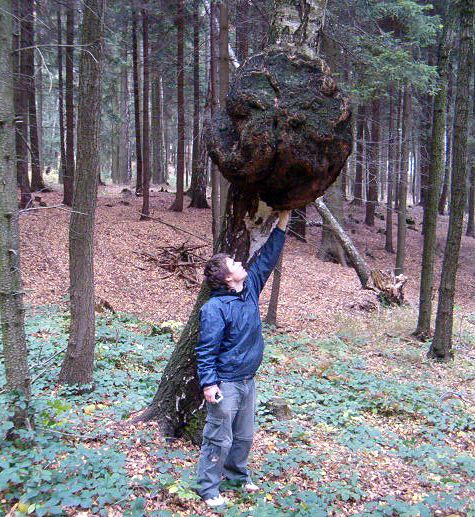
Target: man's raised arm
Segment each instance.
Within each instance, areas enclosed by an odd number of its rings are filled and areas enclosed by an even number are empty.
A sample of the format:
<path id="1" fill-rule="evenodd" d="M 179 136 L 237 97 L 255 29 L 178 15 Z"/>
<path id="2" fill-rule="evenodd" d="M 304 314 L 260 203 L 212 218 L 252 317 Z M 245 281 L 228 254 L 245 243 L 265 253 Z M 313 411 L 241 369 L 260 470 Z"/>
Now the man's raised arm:
<path id="1" fill-rule="evenodd" d="M 290 215 L 290 211 L 286 210 L 279 212 L 279 220 L 276 228 L 271 233 L 268 239 L 259 251 L 258 256 L 252 264 L 248 271 L 248 274 L 254 285 L 258 293 L 260 293 L 276 264 L 282 251 L 285 241 L 285 232 Z"/>

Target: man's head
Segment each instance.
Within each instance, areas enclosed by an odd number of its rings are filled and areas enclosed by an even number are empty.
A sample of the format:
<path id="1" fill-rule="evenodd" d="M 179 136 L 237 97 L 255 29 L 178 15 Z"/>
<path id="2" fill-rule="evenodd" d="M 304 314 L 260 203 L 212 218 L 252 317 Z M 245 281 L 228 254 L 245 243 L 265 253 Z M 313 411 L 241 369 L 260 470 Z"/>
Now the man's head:
<path id="1" fill-rule="evenodd" d="M 234 261 L 228 254 L 222 253 L 213 256 L 206 264 L 204 271 L 204 275 L 208 284 L 213 291 L 220 288 L 231 289 L 241 284 L 247 276 L 247 273 L 243 267 L 241 262 Z"/>

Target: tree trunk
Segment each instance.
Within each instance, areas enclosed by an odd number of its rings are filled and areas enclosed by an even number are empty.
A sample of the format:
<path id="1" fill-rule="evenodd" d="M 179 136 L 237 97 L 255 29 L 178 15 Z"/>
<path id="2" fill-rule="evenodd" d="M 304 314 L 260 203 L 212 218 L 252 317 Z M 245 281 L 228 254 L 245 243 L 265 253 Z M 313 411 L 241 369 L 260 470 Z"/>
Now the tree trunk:
<path id="1" fill-rule="evenodd" d="M 431 330 L 432 297 L 433 281 L 433 270 L 436 248 L 436 233 L 440 184 L 444 166 L 444 156 L 447 97 L 447 81 L 449 52 L 452 44 L 451 32 L 452 28 L 447 26 L 450 22 L 447 18 L 447 23 L 444 23 L 444 30 L 439 47 L 438 68 L 440 79 L 439 87 L 434 100 L 431 146 L 429 157 L 429 163 L 424 202 L 423 233 L 424 237 L 420 284 L 419 309 L 417 327 L 414 334 L 422 339 L 430 338 Z M 452 1 L 449 5 L 454 8 Z"/>
<path id="2" fill-rule="evenodd" d="M 352 204 L 357 206 L 361 206 L 363 201 L 363 180 L 364 158 L 363 152 L 364 146 L 364 129 L 366 114 L 365 106 L 359 105 L 356 122 L 357 126 L 356 135 L 356 167 L 355 174 L 354 197 Z"/>
<path id="3" fill-rule="evenodd" d="M 23 42 L 25 49 L 22 53 L 25 58 L 23 76 L 23 80 L 26 85 L 28 104 L 29 129 L 30 141 L 29 149 L 31 158 L 31 187 L 32 191 L 38 191 L 44 189 L 44 185 L 39 157 L 38 128 L 37 120 L 36 97 L 34 54 L 34 0 L 21 0 L 22 10 L 21 29 Z"/>
<path id="4" fill-rule="evenodd" d="M 193 5 L 193 54 L 194 58 L 193 65 L 193 86 L 194 90 L 193 119 L 192 176 L 190 191 L 191 201 L 189 206 L 196 208 L 209 208 L 206 198 L 206 152 L 202 160 L 200 157 L 200 144 L 206 144 L 200 140 L 200 122 L 199 118 L 200 104 L 200 88 L 199 65 L 199 31 L 200 27 L 199 12 L 199 0 L 194 0 Z"/>
<path id="5" fill-rule="evenodd" d="M 325 204 L 321 199 L 316 199 L 315 205 L 324 222 L 332 231 L 342 247 L 345 251 L 349 259 L 359 278 L 361 284 L 363 288 L 366 288 L 371 275 L 371 272 L 366 262 L 355 247 L 349 237 L 344 231 L 340 224 Z"/>
<path id="6" fill-rule="evenodd" d="M 248 36 L 251 24 L 249 16 L 249 0 L 237 0 L 236 5 L 236 52 L 238 61 L 241 63 L 247 59 L 249 51 L 249 43 Z"/>
<path id="7" fill-rule="evenodd" d="M 220 3 L 219 8 L 219 104 L 221 109 L 224 107 L 227 94 L 229 90 L 229 14 L 227 1 Z M 224 176 L 220 173 L 220 220 L 223 220 L 226 207 L 226 201 L 229 187 L 229 183 Z"/>
<path id="8" fill-rule="evenodd" d="M 16 124 L 15 125 L 15 140 L 17 181 L 20 188 L 21 195 L 20 200 L 20 208 L 24 209 L 28 207 L 32 204 L 32 199 L 28 174 L 28 98 L 23 79 L 25 72 L 25 51 L 19 50 L 27 46 L 23 40 L 24 34 L 20 23 L 18 23 L 13 37 L 14 59 L 13 63 L 14 83 L 14 100 Z M 22 16 L 22 9 L 18 5 L 18 0 L 14 5 L 14 15 L 16 20 L 20 20 Z"/>
<path id="9" fill-rule="evenodd" d="M 15 129 L 13 77 L 13 60 L 10 37 L 12 33 L 12 2 L 8 0 L 0 0 L 0 75 L 1 79 L 0 84 L 0 183 L 2 187 L 0 191 L 0 306 L 1 336 L 5 369 L 6 389 L 12 395 L 8 400 L 15 428 L 30 426 L 27 405 L 30 397 L 30 383 L 24 322 L 23 294 L 21 278 L 19 247 L 19 232 L 15 162 L 15 145 L 14 141 Z M 5 414 L 2 419 L 11 416 Z M 13 54 L 17 60 L 17 53 Z"/>
<path id="10" fill-rule="evenodd" d="M 66 15 L 66 49 L 65 53 L 66 63 L 66 94 L 65 98 L 66 112 L 66 163 L 64 179 L 64 192 L 63 203 L 69 206 L 73 205 L 73 193 L 75 170 L 74 141 L 74 78 L 73 74 L 74 60 L 74 18 L 75 0 L 68 0 Z"/>
<path id="11" fill-rule="evenodd" d="M 133 62 L 133 79 L 134 101 L 134 112 L 136 152 L 136 195 L 141 195 L 143 186 L 142 183 L 143 174 L 142 153 L 141 131 L 140 116 L 140 106 L 139 83 L 138 56 L 137 27 L 137 14 L 135 9 L 132 10 L 132 40 Z"/>
<path id="12" fill-rule="evenodd" d="M 65 139 L 64 116 L 64 95 L 63 72 L 63 57 L 62 36 L 61 5 L 58 5 L 57 16 L 57 23 L 58 45 L 57 51 L 58 71 L 58 112 L 59 120 L 60 142 L 60 166 L 58 174 L 59 183 L 63 183 L 66 172 L 66 148 Z"/>
<path id="13" fill-rule="evenodd" d="M 447 110 L 446 136 L 445 138 L 446 142 L 445 155 L 445 167 L 444 178 L 438 206 L 438 211 L 440 215 L 444 215 L 448 196 L 451 175 L 452 173 L 452 159 L 453 137 L 453 104 L 454 100 L 453 89 L 453 75 L 450 70 L 450 63 L 448 64 L 449 72 Z"/>
<path id="14" fill-rule="evenodd" d="M 148 220 L 150 213 L 149 203 L 150 191 L 150 127 L 149 104 L 149 93 L 150 89 L 149 72 L 149 55 L 148 32 L 148 17 L 147 8 L 142 9 L 143 49 L 143 138 L 143 161 L 142 165 L 143 193 L 143 202 L 140 220 Z"/>
<path id="15" fill-rule="evenodd" d="M 456 277 L 463 226 L 463 219 L 466 197 L 466 179 L 469 115 L 470 83 L 473 72 L 473 35 L 474 7 L 473 2 L 461 2 L 460 7 L 460 28 L 459 61 L 457 77 L 457 87 L 454 122 L 453 163 L 449 225 L 442 269 L 434 337 L 428 354 L 430 358 L 447 361 L 453 357 L 452 344 L 454 298 Z"/>
<path id="16" fill-rule="evenodd" d="M 183 212 L 184 192 L 184 172 L 185 135 L 185 111 L 184 88 L 184 0 L 177 0 L 177 16 L 176 20 L 177 30 L 177 155 L 176 178 L 176 196 L 174 201 L 170 208 L 172 211 Z"/>
<path id="17" fill-rule="evenodd" d="M 388 157 L 387 180 L 387 206 L 386 215 L 385 250 L 389 253 L 394 253 L 393 242 L 393 196 L 394 174 L 394 165 L 396 158 L 396 153 L 394 123 L 395 112 L 394 107 L 394 100 L 395 94 L 394 89 L 391 85 L 389 92 L 389 121 L 388 144 Z"/>
<path id="18" fill-rule="evenodd" d="M 397 275 L 404 273 L 406 238 L 407 193 L 407 185 L 409 166 L 409 156 L 411 128 L 411 109 L 412 103 L 410 87 L 406 86 L 404 91 L 403 112 L 403 135 L 401 159 L 401 166 L 399 190 L 398 224 L 397 241 L 397 247 L 395 273 Z"/>
<path id="19" fill-rule="evenodd" d="M 468 202 L 468 220 L 467 224 L 466 235 L 475 238 L 475 167 L 473 164 L 471 167 L 470 180 Z"/>
<path id="20" fill-rule="evenodd" d="M 307 223 L 306 216 L 306 207 L 299 208 L 301 209 L 292 210 L 288 226 L 289 235 L 293 237 L 302 242 L 307 242 L 306 235 L 306 227 Z"/>
<path id="21" fill-rule="evenodd" d="M 324 220 L 322 231 L 322 236 L 321 243 L 318 255 L 321 260 L 335 262 L 343 266 L 347 266 L 344 250 L 334 232 Z M 343 201 L 341 191 L 341 176 L 339 176 L 333 185 L 327 191 L 324 197 L 325 204 L 339 224 L 343 226 L 344 215 L 343 212 Z"/>
<path id="22" fill-rule="evenodd" d="M 218 100 L 217 73 L 217 42 L 216 29 L 214 21 L 217 9 L 216 0 L 211 0 L 210 13 L 210 79 L 211 101 L 211 116 L 214 117 L 217 107 Z M 221 211 L 220 206 L 220 175 L 216 165 L 211 162 L 211 177 L 212 199 L 212 228 L 214 249 L 216 249 L 220 228 L 220 215 Z"/>
<path id="23" fill-rule="evenodd" d="M 284 250 L 282 250 L 275 268 L 274 270 L 272 286 L 270 299 L 269 301 L 267 314 L 265 318 L 265 324 L 277 326 L 277 314 L 278 304 L 281 282 L 283 260 Z"/>
<path id="24" fill-rule="evenodd" d="M 151 112 L 152 116 L 151 125 L 152 159 L 152 182 L 156 184 L 164 183 L 163 147 L 162 101 L 161 77 L 158 65 L 154 61 L 152 71 L 152 77 Z"/>
<path id="25" fill-rule="evenodd" d="M 368 147 L 369 160 L 368 175 L 368 194 L 366 204 L 366 209 L 365 224 L 369 226 L 374 226 L 376 206 L 378 202 L 378 187 L 379 165 L 379 150 L 380 128 L 380 98 L 375 98 L 372 102 L 372 112 L 371 127 L 370 144 Z"/>
<path id="26" fill-rule="evenodd" d="M 116 108 L 119 116 L 117 121 L 114 125 L 112 138 L 113 140 L 112 157 L 113 155 L 111 175 L 114 184 L 127 184 L 130 180 L 130 171 L 129 167 L 130 159 L 130 150 L 129 127 L 130 122 L 129 105 L 128 78 L 127 53 L 127 46 L 124 44 L 121 49 L 121 62 L 120 66 L 118 87 L 115 97 Z M 124 34 L 128 33 L 125 30 Z"/>
<path id="27" fill-rule="evenodd" d="M 59 377 L 60 383 L 73 384 L 90 384 L 93 380 L 95 337 L 94 280 L 93 256 L 95 211 L 99 176 L 101 103 L 101 81 L 103 50 L 102 38 L 104 7 L 105 0 L 85 0 L 82 28 L 82 46 L 86 46 L 90 52 L 82 52 L 79 71 L 77 154 L 77 168 L 75 177 L 73 210 L 71 214 L 69 236 L 71 321 L 68 347 Z"/>

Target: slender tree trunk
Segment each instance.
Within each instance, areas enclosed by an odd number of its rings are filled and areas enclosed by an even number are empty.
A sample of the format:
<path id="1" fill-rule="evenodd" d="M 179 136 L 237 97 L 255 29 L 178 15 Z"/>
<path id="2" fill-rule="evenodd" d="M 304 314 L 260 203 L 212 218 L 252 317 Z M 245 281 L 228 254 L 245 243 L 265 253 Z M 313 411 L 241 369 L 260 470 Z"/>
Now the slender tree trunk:
<path id="1" fill-rule="evenodd" d="M 177 0 L 177 16 L 176 20 L 177 28 L 177 140 L 177 147 L 176 186 L 176 196 L 174 201 L 170 208 L 171 210 L 180 212 L 183 211 L 184 193 L 184 179 L 185 165 L 184 161 L 185 157 L 185 111 L 184 88 L 184 0 Z"/>
<path id="2" fill-rule="evenodd" d="M 152 71 L 152 95 L 151 100 L 152 104 L 151 108 L 152 118 L 151 122 L 152 150 L 152 180 L 154 184 L 164 184 L 163 146 L 162 104 L 161 77 L 158 64 L 154 61 Z M 155 46 L 158 47 L 158 41 Z"/>
<path id="3" fill-rule="evenodd" d="M 468 220 L 466 232 L 466 235 L 475 238 L 475 167 L 473 164 L 470 169 L 470 180 L 468 202 Z"/>
<path id="4" fill-rule="evenodd" d="M 148 32 L 148 14 L 146 8 L 142 9 L 143 51 L 143 160 L 142 167 L 143 189 L 143 200 L 141 220 L 148 220 L 150 213 L 149 205 L 150 187 L 150 128 L 149 105 L 149 93 L 150 89 L 149 72 L 149 55 Z"/>
<path id="5" fill-rule="evenodd" d="M 412 102 L 410 89 L 407 85 L 404 92 L 403 119 L 403 133 L 400 180 L 399 191 L 399 204 L 397 242 L 397 247 L 395 273 L 397 275 L 404 273 L 405 252 L 406 244 L 406 227 L 407 205 L 407 184 L 409 168 L 409 156 L 411 128 L 411 119 L 412 115 L 411 110 Z"/>
<path id="6" fill-rule="evenodd" d="M 387 197 L 385 249 L 389 253 L 394 253 L 393 242 L 393 196 L 394 174 L 394 165 L 396 157 L 395 152 L 395 142 L 394 119 L 395 115 L 394 104 L 394 100 L 395 94 L 394 89 L 391 85 L 389 93 L 389 120 L 388 143 L 388 157 L 387 180 Z"/>
<path id="7" fill-rule="evenodd" d="M 236 5 L 236 52 L 238 61 L 242 64 L 247 59 L 249 51 L 249 41 L 248 37 L 250 28 L 252 23 L 249 17 L 249 0 L 237 0 Z"/>
<path id="8" fill-rule="evenodd" d="M 378 97 L 372 100 L 372 113 L 370 143 L 368 147 L 369 160 L 368 175 L 368 195 L 366 205 L 366 209 L 365 224 L 369 226 L 374 226 L 376 206 L 378 202 L 378 187 L 379 165 L 379 150 L 380 128 L 380 101 Z"/>
<path id="9" fill-rule="evenodd" d="M 267 314 L 265 318 L 265 324 L 277 326 L 277 313 L 281 281 L 284 250 L 282 250 L 275 268 L 273 275 L 273 279 L 270 299 L 269 301 Z"/>
<path id="10" fill-rule="evenodd" d="M 293 237 L 302 242 L 307 242 L 306 235 L 306 225 L 307 221 L 306 218 L 306 206 L 295 210 L 292 210 L 288 226 L 289 235 Z"/>
<path id="11" fill-rule="evenodd" d="M 203 161 L 200 157 L 200 145 L 205 143 L 200 141 L 200 121 L 199 117 L 200 105 L 200 87 L 199 64 L 199 32 L 200 28 L 199 11 L 199 0 L 194 0 L 193 4 L 193 85 L 194 90 L 193 133 L 192 168 L 192 177 L 190 191 L 191 201 L 189 206 L 197 208 L 209 208 L 206 198 L 206 153 Z"/>
<path id="12" fill-rule="evenodd" d="M 356 169 L 355 174 L 354 197 L 352 204 L 359 206 L 362 206 L 363 196 L 363 179 L 364 157 L 363 151 L 364 147 L 364 128 L 366 113 L 365 108 L 362 104 L 358 109 L 357 119 L 356 124 L 357 124 L 356 137 Z"/>
<path id="13" fill-rule="evenodd" d="M 342 247 L 331 228 L 324 222 L 322 232 L 322 236 L 320 248 L 318 254 L 319 258 L 324 261 L 330 261 L 335 262 L 343 266 L 347 267 L 345 252 Z M 324 201 L 326 205 L 340 225 L 343 226 L 343 221 L 344 217 L 343 210 L 343 201 L 341 193 L 341 176 L 339 176 L 333 184 L 327 191 L 324 197 Z"/>
<path id="14" fill-rule="evenodd" d="M 75 191 L 73 209 L 71 216 L 69 235 L 71 320 L 68 347 L 59 377 L 60 383 L 73 384 L 90 384 L 93 380 L 95 337 L 94 280 L 93 256 L 95 211 L 99 176 L 101 101 L 101 79 L 103 52 L 103 20 L 105 0 L 84 0 L 84 13 L 82 27 L 82 46 L 86 46 L 90 52 L 82 52 L 79 71 L 79 89 L 77 151 L 77 167 L 74 187 Z"/>
<path id="15" fill-rule="evenodd" d="M 58 175 L 60 183 L 63 183 L 66 172 L 66 148 L 65 139 L 64 116 L 64 94 L 63 71 L 63 57 L 62 34 L 61 9 L 61 5 L 58 5 L 57 16 L 57 23 L 58 45 L 57 51 L 58 71 L 58 111 L 59 121 L 60 143 L 60 166 Z"/>
<path id="16" fill-rule="evenodd" d="M 5 369 L 6 389 L 12 396 L 8 399 L 15 428 L 26 427 L 30 425 L 27 406 L 30 396 L 30 382 L 28 364 L 28 353 L 24 325 L 24 311 L 22 298 L 23 292 L 21 278 L 19 247 L 19 232 L 15 160 L 15 128 L 13 74 L 13 56 L 11 51 L 12 17 L 13 9 L 12 2 L 8 0 L 0 0 L 0 75 L 1 79 L 0 84 L 0 183 L 2 187 L 0 191 L 0 305 L 1 337 Z M 9 418 L 11 415 L 3 415 L 2 419 Z"/>
<path id="17" fill-rule="evenodd" d="M 445 167 L 444 178 L 438 206 L 438 211 L 440 215 L 444 215 L 447 203 L 450 181 L 452 170 L 452 159 L 453 137 L 453 104 L 454 100 L 453 89 L 453 75 L 449 70 L 447 113 L 446 135 L 445 162 Z M 450 71 L 450 63 L 448 66 Z"/>
<path id="18" fill-rule="evenodd" d="M 217 7 L 216 0 L 211 0 L 210 13 L 210 79 L 211 101 L 211 116 L 213 117 L 217 107 L 218 99 L 217 76 L 217 38 L 214 20 L 216 16 Z M 220 174 L 215 164 L 211 162 L 212 208 L 212 228 L 214 249 L 216 249 L 220 228 L 220 215 L 221 211 L 220 206 Z"/>
<path id="19" fill-rule="evenodd" d="M 229 17 L 227 1 L 220 3 L 219 8 L 219 103 L 221 108 L 224 106 L 226 97 L 229 89 Z M 220 173 L 220 220 L 223 220 L 226 207 L 226 200 L 229 187 L 229 183 L 224 176 Z"/>
<path id="20" fill-rule="evenodd" d="M 139 83 L 138 56 L 137 29 L 137 14 L 135 8 L 132 12 L 132 39 L 133 61 L 133 68 L 134 112 L 136 152 L 136 194 L 141 195 L 143 186 L 142 183 L 143 174 L 142 153 L 141 131 L 140 116 L 140 106 Z"/>
<path id="21" fill-rule="evenodd" d="M 460 247 L 463 230 L 463 219 L 466 197 L 466 178 L 468 137 L 470 105 L 468 101 L 471 97 L 470 84 L 473 72 L 473 38 L 474 6 L 472 1 L 460 3 L 460 28 L 459 61 L 457 77 L 457 87 L 454 122 L 453 163 L 449 225 L 442 269 L 434 337 L 427 356 L 438 360 L 447 361 L 453 357 L 452 344 L 454 295 Z"/>
<path id="22" fill-rule="evenodd" d="M 424 239 L 421 271 L 418 321 L 415 334 L 422 339 L 427 339 L 431 333 L 432 294 L 433 284 L 433 270 L 436 247 L 436 236 L 438 207 L 440 184 L 444 166 L 444 138 L 446 122 L 448 61 L 450 48 L 452 43 L 451 32 L 451 27 L 447 27 L 449 20 L 444 25 L 444 32 L 439 46 L 438 67 L 440 79 L 439 88 L 435 96 L 433 112 L 431 147 L 430 147 L 428 174 L 424 199 L 423 231 Z M 452 1 L 450 8 L 454 8 Z"/>
<path id="23" fill-rule="evenodd" d="M 37 118 L 35 77 L 34 54 L 34 0 L 22 0 L 23 14 L 21 22 L 24 33 L 23 41 L 26 49 L 22 53 L 24 52 L 25 62 L 25 67 L 23 79 L 26 85 L 28 104 L 29 129 L 30 141 L 29 149 L 31 158 L 31 189 L 36 192 L 45 188 L 42 176 L 39 155 L 39 147 Z"/>
<path id="24" fill-rule="evenodd" d="M 66 64 L 66 94 L 65 98 L 66 112 L 66 163 L 64 179 L 64 192 L 63 203 L 72 207 L 73 199 L 73 192 L 75 169 L 74 144 L 74 78 L 73 74 L 74 58 L 74 20 L 75 0 L 68 0 L 66 15 L 66 48 L 65 52 Z"/>
<path id="25" fill-rule="evenodd" d="M 13 38 L 14 58 L 13 70 L 14 74 L 14 101 L 16 122 L 15 127 L 16 131 L 15 136 L 17 181 L 20 188 L 21 195 L 20 200 L 20 208 L 28 208 L 32 203 L 32 199 L 28 174 L 28 100 L 27 93 L 23 79 L 26 72 L 25 67 L 25 51 L 19 49 L 26 47 L 24 39 L 24 31 L 19 22 Z M 16 20 L 20 20 L 23 16 L 22 9 L 16 0 L 14 7 L 14 15 Z"/>

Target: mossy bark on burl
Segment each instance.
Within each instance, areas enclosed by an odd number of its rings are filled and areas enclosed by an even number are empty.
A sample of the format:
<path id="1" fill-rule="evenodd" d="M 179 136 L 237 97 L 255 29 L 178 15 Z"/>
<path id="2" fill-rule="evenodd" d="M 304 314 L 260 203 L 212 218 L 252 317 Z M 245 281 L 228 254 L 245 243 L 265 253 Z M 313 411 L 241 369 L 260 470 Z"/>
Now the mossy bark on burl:
<path id="1" fill-rule="evenodd" d="M 251 57 L 238 69 L 225 103 L 205 128 L 209 155 L 230 185 L 221 231 L 214 251 L 228 253 L 247 264 L 268 238 L 276 219 L 274 210 L 300 208 L 313 201 L 335 180 L 350 153 L 352 140 L 348 102 L 338 90 L 327 65 L 318 55 L 318 36 L 323 21 L 324 1 L 292 0 L 276 0 L 271 35 L 273 41 L 265 51 Z M 194 349 L 199 331 L 199 310 L 210 294 L 203 285 L 188 321 L 163 375 L 152 404 L 134 420 L 158 420 L 163 433 L 168 436 L 186 435 L 196 441 L 200 439 L 203 417 L 203 398 L 197 381 Z"/>

